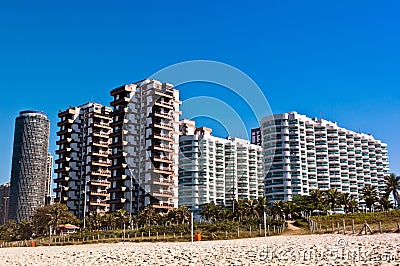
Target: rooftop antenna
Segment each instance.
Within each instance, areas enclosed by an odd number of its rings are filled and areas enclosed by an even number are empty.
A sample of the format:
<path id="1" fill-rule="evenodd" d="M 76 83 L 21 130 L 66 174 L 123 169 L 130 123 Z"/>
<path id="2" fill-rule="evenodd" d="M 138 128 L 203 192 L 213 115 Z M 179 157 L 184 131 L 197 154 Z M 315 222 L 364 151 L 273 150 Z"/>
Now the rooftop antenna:
<path id="1" fill-rule="evenodd" d="M 322 118 L 322 112 L 320 112 L 320 119 L 319 119 L 321 122 Z"/>

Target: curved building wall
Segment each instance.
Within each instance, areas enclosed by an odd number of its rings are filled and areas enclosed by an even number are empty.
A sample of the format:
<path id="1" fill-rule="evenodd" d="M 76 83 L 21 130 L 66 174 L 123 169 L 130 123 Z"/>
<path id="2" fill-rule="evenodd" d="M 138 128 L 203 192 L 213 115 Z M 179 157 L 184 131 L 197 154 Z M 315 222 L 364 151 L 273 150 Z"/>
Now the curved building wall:
<path id="1" fill-rule="evenodd" d="M 35 209 L 44 205 L 47 194 L 46 188 L 47 176 L 47 163 L 49 136 L 49 121 L 45 113 L 34 111 L 22 111 L 16 119 L 14 137 L 11 177 L 10 194 L 8 210 L 8 220 L 14 220 L 17 222 L 24 220 L 29 220 L 33 214 Z"/>

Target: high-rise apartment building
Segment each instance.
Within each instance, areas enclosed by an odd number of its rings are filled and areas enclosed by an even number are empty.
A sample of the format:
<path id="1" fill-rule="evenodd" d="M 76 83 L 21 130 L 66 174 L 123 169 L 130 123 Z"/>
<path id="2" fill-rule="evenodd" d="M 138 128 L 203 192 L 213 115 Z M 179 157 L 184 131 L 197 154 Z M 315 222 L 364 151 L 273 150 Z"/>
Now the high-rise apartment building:
<path id="1" fill-rule="evenodd" d="M 387 145 L 369 135 L 355 132 L 338 126 L 335 122 L 331 122 L 323 119 L 310 118 L 295 112 L 291 112 L 266 117 L 261 120 L 262 139 L 266 173 L 265 184 L 265 193 L 268 200 L 292 200 L 294 195 L 307 195 L 311 189 L 327 190 L 331 188 L 336 188 L 341 192 L 347 192 L 356 197 L 362 205 L 361 190 L 367 184 L 372 185 L 382 196 L 384 192 L 384 176 L 389 173 Z"/>
<path id="2" fill-rule="evenodd" d="M 110 124 L 111 120 L 110 114 L 112 110 L 111 108 L 97 103 L 89 103 L 76 107 L 71 107 L 58 113 L 60 120 L 58 123 L 59 130 L 56 134 L 60 137 L 57 142 L 58 148 L 56 152 L 58 158 L 55 162 L 57 165 L 55 171 L 57 177 L 53 180 L 56 184 L 56 201 L 66 204 L 71 212 L 79 218 L 83 218 L 88 214 L 93 212 L 102 214 L 109 211 L 109 194 L 107 190 L 110 186 L 109 178 L 110 176 L 109 146 L 110 142 L 109 136 L 111 132 Z"/>
<path id="3" fill-rule="evenodd" d="M 261 129 L 259 128 L 254 128 L 256 129 L 251 129 L 251 144 L 255 144 L 261 146 L 262 144 Z"/>
<path id="4" fill-rule="evenodd" d="M 53 157 L 49 151 L 48 154 L 47 158 L 46 175 L 46 205 L 50 204 L 51 200 L 52 190 L 52 182 L 53 164 Z"/>
<path id="5" fill-rule="evenodd" d="M 9 198 L 10 184 L 9 182 L 8 182 L 1 185 L 0 186 L 0 225 L 3 225 L 7 223 L 7 210 Z"/>
<path id="6" fill-rule="evenodd" d="M 181 136 L 179 140 L 179 206 L 189 206 L 196 214 L 201 210 L 201 206 L 206 203 L 212 203 L 222 206 L 232 206 L 233 200 L 244 199 L 255 199 L 264 194 L 262 152 L 261 146 L 250 144 L 250 141 L 237 138 L 229 138 L 225 139 L 212 136 L 212 130 L 204 127 L 198 128 L 195 127 L 195 122 L 190 120 L 183 120 L 181 123 Z"/>
<path id="7" fill-rule="evenodd" d="M 47 117 L 43 112 L 35 111 L 22 111 L 16 119 L 14 137 L 11 177 L 9 205 L 8 203 L 8 220 L 14 220 L 17 222 L 24 220 L 29 220 L 33 214 L 35 209 L 45 205 L 46 194 L 47 161 L 49 138 L 49 121 Z"/>
<path id="8" fill-rule="evenodd" d="M 111 125 L 113 129 L 111 146 L 112 152 L 111 159 L 112 163 L 111 167 L 110 208 L 114 211 L 122 208 L 132 213 L 137 213 L 145 206 L 152 205 L 158 212 L 164 212 L 178 205 L 177 195 L 178 155 L 180 101 L 179 100 L 179 91 L 173 88 L 173 85 L 150 79 L 146 79 L 135 83 L 122 86 L 112 90 L 111 94 L 114 98 L 111 104 L 113 108 L 113 121 Z"/>

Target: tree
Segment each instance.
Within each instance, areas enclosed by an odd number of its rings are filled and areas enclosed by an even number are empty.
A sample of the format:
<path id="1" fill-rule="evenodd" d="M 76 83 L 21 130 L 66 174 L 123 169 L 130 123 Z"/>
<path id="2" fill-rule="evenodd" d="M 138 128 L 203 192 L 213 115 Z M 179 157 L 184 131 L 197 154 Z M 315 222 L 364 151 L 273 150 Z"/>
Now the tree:
<path id="1" fill-rule="evenodd" d="M 327 202 L 330 206 L 331 211 L 334 211 L 335 207 L 339 205 L 340 203 L 340 194 L 341 194 L 336 188 L 332 188 L 326 191 L 325 191 L 324 195 L 326 196 L 326 200 Z"/>
<path id="2" fill-rule="evenodd" d="M 16 232 L 17 236 L 17 239 L 25 240 L 30 238 L 32 236 L 33 232 L 33 226 L 32 222 L 26 220 L 22 220 L 21 222 L 17 224 Z"/>
<path id="3" fill-rule="evenodd" d="M 46 234 L 48 231 L 50 226 L 55 229 L 59 225 L 70 223 L 74 224 L 78 223 L 78 219 L 72 214 L 68 211 L 68 207 L 64 204 L 59 203 L 55 203 L 51 205 L 46 205 L 42 207 L 36 209 L 32 217 L 32 221 L 35 231 L 39 234 Z"/>
<path id="4" fill-rule="evenodd" d="M 177 210 L 176 208 L 177 216 L 177 217 L 180 223 L 183 224 L 187 221 L 189 221 L 191 215 L 191 211 L 185 206 L 180 206 Z"/>
<path id="5" fill-rule="evenodd" d="M 339 201 L 342 205 L 345 213 L 352 211 L 353 212 L 356 205 L 357 204 L 355 199 L 354 196 L 349 193 L 341 193 L 339 196 Z"/>
<path id="6" fill-rule="evenodd" d="M 214 218 L 215 208 L 215 204 L 213 203 L 205 203 L 202 207 L 200 213 L 201 217 L 206 220 L 212 220 Z"/>
<path id="7" fill-rule="evenodd" d="M 297 206 L 294 202 L 290 201 L 283 203 L 283 211 L 287 218 L 292 217 L 297 217 L 298 215 L 297 211 L 298 207 Z"/>
<path id="8" fill-rule="evenodd" d="M 146 206 L 140 213 L 139 219 L 141 223 L 142 224 L 147 225 L 151 225 L 154 223 L 155 219 L 155 210 L 153 206 L 149 205 L 150 206 Z"/>
<path id="9" fill-rule="evenodd" d="M 391 193 L 392 194 L 394 199 L 396 209 L 397 208 L 399 207 L 400 196 L 399 194 L 400 186 L 400 176 L 395 176 L 394 172 L 389 175 L 384 177 L 384 178 L 386 186 L 385 192 L 388 197 Z"/>
<path id="10" fill-rule="evenodd" d="M 259 217 L 263 217 L 264 213 L 265 212 L 269 212 L 269 209 L 267 208 L 268 204 L 267 200 L 265 196 L 260 196 L 259 198 L 258 196 L 257 203 L 259 204 L 257 204 L 259 215 Z"/>
<path id="11" fill-rule="evenodd" d="M 374 187 L 372 187 L 369 183 L 368 185 L 364 185 L 366 186 L 362 189 L 363 196 L 362 196 L 365 202 L 366 207 L 368 208 L 370 212 L 372 211 L 372 207 L 379 199 L 377 195 L 377 192 Z"/>
<path id="12" fill-rule="evenodd" d="M 323 194 L 321 190 L 319 189 L 312 189 L 314 190 L 310 190 L 308 198 L 313 207 L 313 211 L 317 211 L 317 212 L 323 209 L 323 202 L 324 204 Z"/>
<path id="13" fill-rule="evenodd" d="M 247 216 L 253 218 L 259 218 L 258 208 L 258 204 L 257 200 L 251 199 L 244 201 L 244 209 Z"/>
<path id="14" fill-rule="evenodd" d="M 284 202 L 282 201 L 274 201 L 272 205 L 270 210 L 272 215 L 281 217 L 284 213 L 283 209 L 284 207 Z"/>
<path id="15" fill-rule="evenodd" d="M 378 202 L 379 206 L 382 211 L 387 211 L 392 208 L 393 208 L 393 205 L 388 196 L 383 196 L 385 197 L 381 197 Z"/>

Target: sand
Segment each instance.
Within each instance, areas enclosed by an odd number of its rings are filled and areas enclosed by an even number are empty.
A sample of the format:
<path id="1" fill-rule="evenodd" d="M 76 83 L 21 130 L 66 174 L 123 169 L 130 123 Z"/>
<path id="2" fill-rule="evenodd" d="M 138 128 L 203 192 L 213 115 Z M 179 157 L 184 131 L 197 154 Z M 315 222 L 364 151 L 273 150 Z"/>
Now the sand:
<path id="1" fill-rule="evenodd" d="M 392 234 L 377 234 L 370 236 L 345 236 L 336 234 L 324 235 L 280 236 L 234 240 L 208 241 L 192 243 L 185 242 L 177 243 L 123 243 L 65 246 L 13 248 L 0 248 L 0 265 L 84 265 L 400 265 L 400 234 Z"/>

